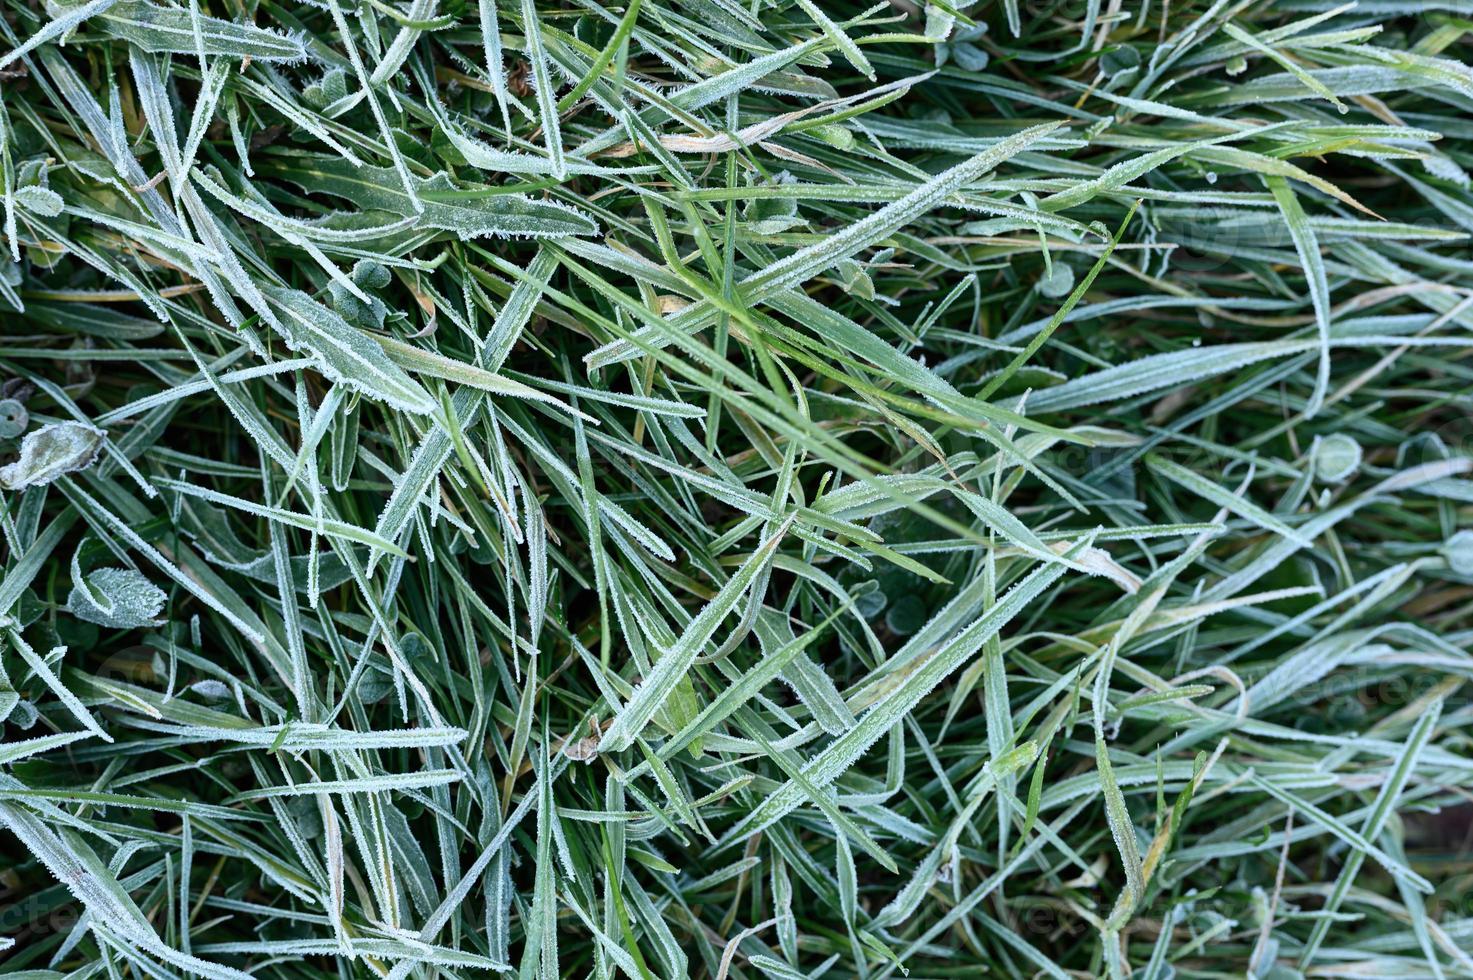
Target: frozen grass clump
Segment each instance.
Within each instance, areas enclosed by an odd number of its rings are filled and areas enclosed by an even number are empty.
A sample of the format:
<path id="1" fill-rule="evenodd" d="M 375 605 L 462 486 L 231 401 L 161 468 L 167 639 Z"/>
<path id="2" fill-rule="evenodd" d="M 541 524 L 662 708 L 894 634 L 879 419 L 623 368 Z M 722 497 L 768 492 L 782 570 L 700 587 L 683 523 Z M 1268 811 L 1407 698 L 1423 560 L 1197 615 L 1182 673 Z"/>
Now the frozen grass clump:
<path id="1" fill-rule="evenodd" d="M 1473 22 L 1459 3 L 832 3 L 825 0 L 335 0 L 293 5 L 271 0 L 0 0 L 0 972 L 35 980 L 561 978 L 1252 978 L 1473 976 L 1473 187 Z"/>

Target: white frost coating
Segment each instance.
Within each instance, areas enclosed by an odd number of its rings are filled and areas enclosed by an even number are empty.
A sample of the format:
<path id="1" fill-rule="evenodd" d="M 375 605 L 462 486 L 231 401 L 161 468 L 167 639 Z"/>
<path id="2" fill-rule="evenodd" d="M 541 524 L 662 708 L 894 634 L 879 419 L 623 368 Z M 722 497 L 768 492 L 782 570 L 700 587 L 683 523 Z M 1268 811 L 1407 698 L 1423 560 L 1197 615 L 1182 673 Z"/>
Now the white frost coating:
<path id="1" fill-rule="evenodd" d="M 68 598 L 68 609 L 78 618 L 107 628 L 122 629 L 162 625 L 157 618 L 167 598 L 166 594 L 136 570 L 117 568 L 102 568 L 89 573 L 83 582 L 74 583 Z"/>
<path id="2" fill-rule="evenodd" d="M 295 63 L 307 60 L 308 54 L 303 38 L 251 25 L 205 16 L 198 17 L 198 33 L 188 10 L 161 6 L 136 0 L 122 0 L 92 15 L 93 25 L 108 34 L 128 41 L 147 52 L 195 54 L 197 36 L 205 53 L 237 60 L 247 58 L 264 62 Z M 59 18 L 63 17 L 71 5 L 47 3 L 48 11 Z"/>
<path id="3" fill-rule="evenodd" d="M 964 662 L 992 636 L 1063 574 L 1064 566 L 1055 564 L 1039 567 L 998 601 L 994 606 L 912 670 L 900 683 L 861 717 L 857 725 L 838 738 L 804 766 L 802 772 L 811 784 L 820 788 L 829 785 L 918 704 L 922 698 Z M 777 821 L 802 803 L 805 794 L 795 781 L 789 780 L 730 830 L 723 839 L 723 847 L 745 839 Z"/>
<path id="4" fill-rule="evenodd" d="M 350 752 L 396 748 L 426 748 L 452 746 L 462 742 L 469 736 L 465 730 L 453 727 L 428 727 L 371 731 L 355 731 L 337 728 L 318 723 L 291 723 L 286 725 L 234 728 L 191 725 L 185 726 L 170 726 L 166 729 L 172 736 L 190 741 L 219 741 L 255 746 L 273 747 L 280 751 L 295 752 L 309 751 Z"/>
<path id="5" fill-rule="evenodd" d="M 402 410 L 418 414 L 429 414 L 437 408 L 434 399 L 404 371 L 391 361 L 380 345 L 303 291 L 267 286 L 266 293 L 279 312 L 282 328 L 279 332 L 292 350 L 314 354 L 323 373 L 335 381 Z"/>
<path id="6" fill-rule="evenodd" d="M 942 204 L 958 190 L 1064 125 L 1058 122 L 1035 126 L 1000 141 L 987 150 L 929 180 L 897 200 L 862 219 L 745 277 L 738 286 L 748 305 L 766 301 L 803 282 L 840 261 L 872 245 Z M 588 368 L 597 369 L 643 354 L 642 344 L 661 348 L 670 342 L 669 333 L 696 330 L 714 314 L 710 302 L 700 300 L 668 318 L 662 330 L 644 327 L 634 333 L 638 343 L 625 339 L 606 344 L 584 356 Z"/>
<path id="7" fill-rule="evenodd" d="M 40 186 L 26 186 L 14 191 L 12 198 L 16 205 L 36 215 L 43 217 L 55 217 L 60 215 L 64 207 L 63 199 L 54 191 Z"/>
<path id="8" fill-rule="evenodd" d="M 630 699 L 604 734 L 600 746 L 600 751 L 619 751 L 628 747 L 668 698 L 678 682 L 685 677 L 701 651 L 725 617 L 733 608 L 767 565 L 772 554 L 791 526 L 794 518 L 788 518 L 751 555 L 743 565 L 722 587 L 715 597 L 693 618 L 672 648 L 663 652 L 646 678 L 635 689 Z"/>
<path id="9" fill-rule="evenodd" d="M 73 420 L 49 425 L 26 435 L 21 444 L 19 459 L 0 469 L 0 489 L 15 490 L 51 483 L 64 474 L 83 470 L 96 462 L 106 435 L 99 429 Z"/>
<path id="10" fill-rule="evenodd" d="M 534 0 L 522 0 L 521 9 L 526 42 L 526 54 L 532 66 L 532 81 L 539 109 L 539 118 L 554 177 L 561 180 L 566 174 L 555 88 L 550 76 L 547 57 L 542 38 L 542 30 Z"/>
<path id="11" fill-rule="evenodd" d="M 797 285 L 841 259 L 870 246 L 943 203 L 948 196 L 1063 125 L 1056 122 L 1033 127 L 1000 141 L 993 147 L 946 171 L 889 205 L 817 243 L 799 250 L 770 266 L 747 277 L 741 284 L 744 291 L 756 291 L 764 295 Z"/>

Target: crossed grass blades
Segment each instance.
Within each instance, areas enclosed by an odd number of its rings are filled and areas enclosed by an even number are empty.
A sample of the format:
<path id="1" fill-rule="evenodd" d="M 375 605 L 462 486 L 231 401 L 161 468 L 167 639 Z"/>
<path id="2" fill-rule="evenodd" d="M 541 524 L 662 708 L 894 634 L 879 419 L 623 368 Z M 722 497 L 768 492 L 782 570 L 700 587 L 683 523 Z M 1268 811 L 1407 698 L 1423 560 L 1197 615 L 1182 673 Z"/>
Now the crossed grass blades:
<path id="1" fill-rule="evenodd" d="M 0 971 L 30 978 L 616 977 L 1452 977 L 1473 975 L 1470 700 L 1473 588 L 1473 351 L 1472 12 L 1456 2 L 832 3 L 811 0 L 478 1 L 4 0 L 0 28 L 0 440 L 0 721 Z"/>

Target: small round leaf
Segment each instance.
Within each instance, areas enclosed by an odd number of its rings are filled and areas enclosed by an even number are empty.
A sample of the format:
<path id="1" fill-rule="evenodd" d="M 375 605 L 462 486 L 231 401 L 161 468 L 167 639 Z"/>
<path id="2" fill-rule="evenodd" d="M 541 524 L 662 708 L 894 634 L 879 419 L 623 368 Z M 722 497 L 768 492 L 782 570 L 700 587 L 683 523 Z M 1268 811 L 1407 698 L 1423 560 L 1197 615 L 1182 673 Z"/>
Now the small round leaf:
<path id="1" fill-rule="evenodd" d="M 1313 456 L 1316 476 L 1321 482 L 1334 483 L 1343 482 L 1352 476 L 1360 466 L 1362 458 L 1362 450 L 1358 442 L 1349 436 L 1342 433 L 1336 433 L 1320 440 L 1314 450 Z"/>

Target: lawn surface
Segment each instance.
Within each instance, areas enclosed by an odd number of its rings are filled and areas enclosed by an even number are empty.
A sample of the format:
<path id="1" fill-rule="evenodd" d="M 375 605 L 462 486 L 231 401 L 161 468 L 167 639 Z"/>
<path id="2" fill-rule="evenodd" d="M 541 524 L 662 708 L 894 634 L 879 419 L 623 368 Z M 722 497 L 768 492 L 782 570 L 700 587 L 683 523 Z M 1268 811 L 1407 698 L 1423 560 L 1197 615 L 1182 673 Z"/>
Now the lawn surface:
<path id="1" fill-rule="evenodd" d="M 560 978 L 1436 978 L 1473 976 L 1473 188 L 1473 8 L 1465 2 L 1005 0 L 962 5 L 811 0 L 0 0 L 0 971 L 34 980 Z"/>

